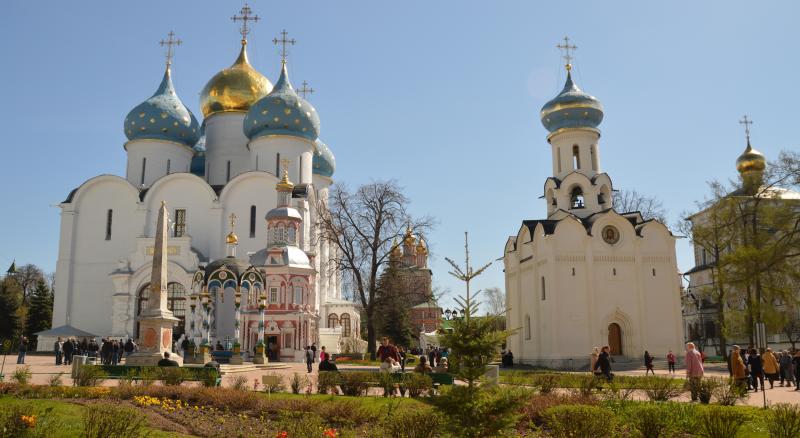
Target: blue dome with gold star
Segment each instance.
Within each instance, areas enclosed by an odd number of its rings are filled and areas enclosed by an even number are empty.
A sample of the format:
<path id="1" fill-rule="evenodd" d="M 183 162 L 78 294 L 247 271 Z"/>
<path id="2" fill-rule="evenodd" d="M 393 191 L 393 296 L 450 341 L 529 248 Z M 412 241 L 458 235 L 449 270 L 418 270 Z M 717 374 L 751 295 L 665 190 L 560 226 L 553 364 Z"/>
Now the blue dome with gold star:
<path id="1" fill-rule="evenodd" d="M 156 92 L 149 98 L 137 106 L 128 113 L 124 123 L 125 134 L 129 140 L 145 139 L 164 140 L 176 142 L 192 147 L 199 140 L 200 130 L 198 122 L 189 109 L 184 105 L 175 92 L 171 79 L 171 74 L 169 66 Z"/>
<path id="2" fill-rule="evenodd" d="M 566 82 L 563 89 L 558 95 L 543 106 L 540 113 L 541 122 L 548 131 L 552 133 L 560 129 L 571 128 L 588 128 L 597 129 L 603 119 L 603 107 L 598 99 L 584 92 L 573 82 L 570 71 L 568 69 Z"/>
<path id="3" fill-rule="evenodd" d="M 267 95 L 251 106 L 244 120 L 243 129 L 246 136 L 251 140 L 262 136 L 273 135 L 287 135 L 303 138 L 314 142 L 319 134 L 320 122 L 316 111 L 310 103 L 298 95 L 294 90 L 289 80 L 285 61 L 282 66 L 281 74 L 272 91 Z"/>
<path id="4" fill-rule="evenodd" d="M 313 174 L 324 176 L 330 178 L 335 171 L 335 158 L 329 147 L 323 142 L 317 139 L 314 146 L 314 152 L 312 165 L 313 169 Z"/>

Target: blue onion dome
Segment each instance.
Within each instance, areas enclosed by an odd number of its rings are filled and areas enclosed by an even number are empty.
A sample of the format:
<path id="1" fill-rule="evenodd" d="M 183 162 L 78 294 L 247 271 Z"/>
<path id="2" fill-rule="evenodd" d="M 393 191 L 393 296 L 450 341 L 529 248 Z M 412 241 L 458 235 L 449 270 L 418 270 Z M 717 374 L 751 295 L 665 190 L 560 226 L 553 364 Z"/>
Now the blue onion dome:
<path id="1" fill-rule="evenodd" d="M 192 147 L 198 140 L 200 128 L 197 120 L 190 110 L 184 105 L 175 92 L 171 77 L 171 73 L 168 65 L 160 85 L 155 93 L 149 98 L 129 112 L 124 123 L 125 134 L 129 140 L 145 139 L 164 140 L 176 142 Z"/>
<path id="2" fill-rule="evenodd" d="M 541 121 L 545 128 L 551 133 L 560 129 L 571 128 L 589 128 L 596 129 L 603 120 L 603 107 L 598 99 L 584 92 L 573 82 L 570 71 L 568 69 L 566 82 L 563 89 L 558 95 L 543 106 L 540 112 Z"/>
<path id="3" fill-rule="evenodd" d="M 194 155 L 191 160 L 190 167 L 190 172 L 198 176 L 203 177 L 205 176 L 206 150 L 205 144 L 206 142 L 206 136 L 201 128 L 201 136 L 198 141 L 193 147 Z"/>
<path id="4" fill-rule="evenodd" d="M 262 136 L 273 135 L 286 135 L 298 137 L 313 141 L 317 139 L 320 127 L 320 122 L 316 111 L 310 103 L 298 95 L 294 90 L 289 80 L 285 62 L 283 62 L 280 76 L 272 91 L 253 105 L 248 112 L 243 123 L 244 134 L 251 140 Z"/>
<path id="5" fill-rule="evenodd" d="M 312 165 L 313 169 L 313 174 L 324 176 L 330 178 L 335 171 L 335 158 L 330 148 L 324 143 L 317 138 L 314 145 L 314 152 Z"/>

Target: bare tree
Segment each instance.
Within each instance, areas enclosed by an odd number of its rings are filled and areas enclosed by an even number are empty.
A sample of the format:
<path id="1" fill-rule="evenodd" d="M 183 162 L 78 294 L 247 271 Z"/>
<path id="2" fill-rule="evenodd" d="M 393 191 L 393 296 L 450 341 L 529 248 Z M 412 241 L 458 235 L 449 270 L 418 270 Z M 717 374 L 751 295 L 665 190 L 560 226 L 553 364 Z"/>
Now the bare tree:
<path id="1" fill-rule="evenodd" d="M 18 268 L 18 272 L 14 277 L 22 289 L 22 304 L 27 305 L 29 297 L 35 290 L 40 280 L 47 282 L 45 274 L 38 266 L 31 264 L 27 264 Z"/>
<path id="2" fill-rule="evenodd" d="M 432 226 L 432 220 L 427 217 L 413 220 L 407 211 L 408 199 L 394 180 L 374 182 L 361 186 L 352 193 L 343 184 L 334 187 L 327 201 L 321 200 L 318 209 L 319 213 L 317 224 L 320 238 L 326 240 L 336 249 L 333 262 L 336 268 L 346 276 L 353 288 L 353 292 L 363 309 L 367 333 L 368 351 L 373 359 L 375 354 L 376 332 L 375 315 L 380 274 L 389 262 L 393 240 L 402 236 L 408 226 L 415 234 L 426 234 Z"/>
<path id="3" fill-rule="evenodd" d="M 498 316 L 506 312 L 507 309 L 505 299 L 505 294 L 503 290 L 497 287 L 486 288 L 485 292 L 487 309 L 488 314 Z"/>
<path id="4" fill-rule="evenodd" d="M 613 202 L 614 210 L 620 213 L 632 212 L 636 211 L 640 212 L 645 220 L 654 219 L 666 224 L 666 211 L 661 201 L 655 198 L 640 193 L 635 190 L 620 190 L 613 192 Z"/>

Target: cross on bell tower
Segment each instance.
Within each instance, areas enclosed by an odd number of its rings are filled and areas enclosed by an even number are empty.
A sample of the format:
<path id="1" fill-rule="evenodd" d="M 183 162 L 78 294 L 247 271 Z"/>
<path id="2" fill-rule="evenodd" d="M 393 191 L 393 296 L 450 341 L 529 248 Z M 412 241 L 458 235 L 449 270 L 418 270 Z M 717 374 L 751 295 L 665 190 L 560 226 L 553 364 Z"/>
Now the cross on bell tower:
<path id="1" fill-rule="evenodd" d="M 284 65 L 288 54 L 287 49 L 287 45 L 294 45 L 297 41 L 294 39 L 287 39 L 288 32 L 285 29 L 281 31 L 281 39 L 275 38 L 273 40 L 274 45 L 281 45 L 281 60 Z"/>
<path id="2" fill-rule="evenodd" d="M 743 125 L 744 125 L 747 142 L 749 145 L 750 141 L 750 127 L 753 123 L 753 121 L 749 119 L 747 115 L 745 115 L 741 118 L 743 119 L 738 122 Z"/>
<path id="3" fill-rule="evenodd" d="M 240 15 L 235 15 L 231 17 L 232 21 L 236 22 L 241 21 L 242 25 L 240 31 L 241 36 L 242 34 L 242 42 L 246 44 L 247 36 L 250 32 L 250 29 L 247 23 L 251 21 L 255 23 L 259 21 L 261 17 L 252 14 L 252 10 L 246 1 L 240 11 Z"/>
<path id="4" fill-rule="evenodd" d="M 312 94 L 315 90 L 312 88 L 308 87 L 308 85 L 307 81 L 303 81 L 302 85 L 303 86 L 296 91 L 300 94 L 301 94 L 304 99 L 306 99 L 308 94 Z"/>
<path id="5" fill-rule="evenodd" d="M 560 49 L 563 53 L 562 57 L 564 58 L 565 62 L 565 68 L 569 71 L 571 70 L 572 66 L 571 62 L 573 58 L 569 52 L 577 49 L 577 46 L 569 44 L 570 40 L 568 36 L 563 37 L 564 44 L 558 44 L 556 47 Z"/>
<path id="6" fill-rule="evenodd" d="M 174 47 L 178 46 L 182 44 L 182 40 L 175 38 L 175 35 L 173 31 L 168 32 L 168 38 L 165 40 L 162 39 L 159 43 L 162 47 L 166 46 L 166 63 L 167 67 L 171 66 L 172 61 L 174 54 Z"/>

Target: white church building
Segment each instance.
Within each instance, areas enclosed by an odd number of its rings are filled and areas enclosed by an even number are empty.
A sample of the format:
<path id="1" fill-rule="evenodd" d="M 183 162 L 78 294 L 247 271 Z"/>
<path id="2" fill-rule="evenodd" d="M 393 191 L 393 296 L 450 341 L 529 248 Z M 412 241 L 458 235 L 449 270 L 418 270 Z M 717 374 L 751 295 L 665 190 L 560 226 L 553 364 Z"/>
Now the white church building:
<path id="1" fill-rule="evenodd" d="M 507 309 L 507 327 L 519 330 L 508 339 L 507 346 L 519 363 L 558 368 L 587 369 L 593 347 L 610 346 L 612 354 L 623 360 L 639 360 L 647 349 L 654 356 L 664 358 L 670 349 L 677 354 L 682 350 L 680 279 L 676 261 L 675 238 L 664 224 L 654 220 L 644 220 L 639 212 L 618 212 L 613 209 L 612 180 L 601 168 L 598 127 L 603 119 L 603 108 L 599 100 L 578 88 L 571 76 L 571 65 L 567 63 L 567 78 L 563 90 L 540 110 L 541 122 L 549 133 L 547 137 L 552 156 L 552 176 L 545 180 L 542 195 L 547 211 L 547 218 L 522 221 L 521 228 L 505 243 L 504 258 Z"/>
<path id="2" fill-rule="evenodd" d="M 190 298 L 214 276 L 234 276 L 238 284 L 220 284 L 220 288 L 242 288 L 252 273 L 258 273 L 267 303 L 265 334 L 279 349 L 281 358 L 294 360 L 305 345 L 315 342 L 320 346 L 320 332 L 332 353 L 347 341 L 342 334 L 359 339 L 359 313 L 353 303 L 342 299 L 340 275 L 332 268 L 336 252 L 314 230 L 318 203 L 326 202 L 335 167 L 334 154 L 319 138 L 320 120 L 313 106 L 296 92 L 290 84 L 284 52 L 279 79 L 274 85 L 248 62 L 246 24 L 237 61 L 211 78 L 201 93 L 200 104 L 204 118 L 201 124 L 179 98 L 172 82 L 171 56 L 157 92 L 131 110 L 124 120 L 127 169 L 125 177 L 106 174 L 91 178 L 73 190 L 61 204 L 60 242 L 56 272 L 53 327 L 65 326 L 102 336 L 137 338 L 137 317 L 146 301 L 151 267 L 156 219 L 162 200 L 169 206 L 170 227 L 168 253 L 168 305 L 180 322 L 174 334 L 198 338 L 200 329 L 191 329 Z M 210 297 L 214 314 L 210 342 L 225 341 L 238 334 L 243 351 L 251 351 L 259 327 L 245 305 L 241 331 L 235 329 L 232 295 L 222 290 Z M 336 313 L 335 326 L 325 327 L 330 312 Z M 241 15 L 251 20 L 246 6 Z M 231 230 L 231 214 L 238 218 Z M 280 178 L 286 165 L 286 178 Z"/>

